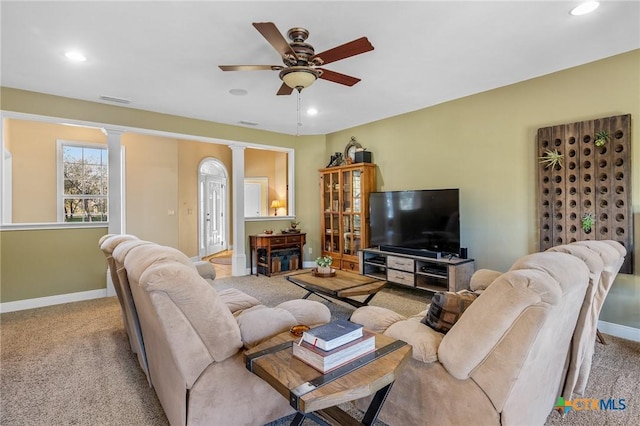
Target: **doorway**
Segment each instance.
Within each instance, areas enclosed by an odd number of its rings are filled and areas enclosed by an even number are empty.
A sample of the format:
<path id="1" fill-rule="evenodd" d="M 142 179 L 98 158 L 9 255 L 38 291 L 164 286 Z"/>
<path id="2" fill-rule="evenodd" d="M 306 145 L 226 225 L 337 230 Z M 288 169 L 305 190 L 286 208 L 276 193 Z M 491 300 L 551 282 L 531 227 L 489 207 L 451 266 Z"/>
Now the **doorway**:
<path id="1" fill-rule="evenodd" d="M 228 174 L 226 168 L 222 162 L 214 158 L 206 158 L 200 164 L 198 172 L 198 190 L 199 210 L 198 214 L 199 232 L 199 254 L 200 258 L 228 250 L 229 220 L 228 201 Z"/>

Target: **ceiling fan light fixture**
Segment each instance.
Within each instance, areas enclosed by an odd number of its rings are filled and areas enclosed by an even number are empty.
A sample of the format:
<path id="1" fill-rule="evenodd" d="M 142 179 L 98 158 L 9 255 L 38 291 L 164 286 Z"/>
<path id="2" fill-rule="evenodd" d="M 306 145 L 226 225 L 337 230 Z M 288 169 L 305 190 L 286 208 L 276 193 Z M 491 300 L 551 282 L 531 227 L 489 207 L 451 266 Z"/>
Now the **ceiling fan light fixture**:
<path id="1" fill-rule="evenodd" d="M 280 72 L 280 77 L 283 82 L 288 86 L 293 89 L 301 90 L 310 86 L 314 83 L 318 76 L 316 72 L 311 69 L 303 67 L 291 67 L 285 69 Z"/>

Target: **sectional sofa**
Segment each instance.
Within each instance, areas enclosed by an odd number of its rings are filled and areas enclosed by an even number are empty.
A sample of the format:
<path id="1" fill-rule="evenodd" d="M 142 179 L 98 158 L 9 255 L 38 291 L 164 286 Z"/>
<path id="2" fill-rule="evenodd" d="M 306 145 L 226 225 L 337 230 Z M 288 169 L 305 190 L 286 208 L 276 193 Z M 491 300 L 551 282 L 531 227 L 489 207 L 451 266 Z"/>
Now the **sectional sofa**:
<path id="1" fill-rule="evenodd" d="M 211 269 L 202 264 L 195 264 L 180 251 L 126 235 L 107 235 L 98 242 L 105 255 L 122 309 L 125 328 L 129 336 L 131 346 L 157 395 L 171 425 L 254 425 L 267 423 L 295 412 L 286 400 L 269 385 L 247 370 L 243 360 L 243 351 L 297 324 L 316 325 L 330 321 L 330 313 L 327 307 L 318 302 L 306 300 L 291 300 L 272 308 L 264 306 L 256 299 L 236 289 L 229 289 L 218 292 L 211 286 L 212 274 Z"/>

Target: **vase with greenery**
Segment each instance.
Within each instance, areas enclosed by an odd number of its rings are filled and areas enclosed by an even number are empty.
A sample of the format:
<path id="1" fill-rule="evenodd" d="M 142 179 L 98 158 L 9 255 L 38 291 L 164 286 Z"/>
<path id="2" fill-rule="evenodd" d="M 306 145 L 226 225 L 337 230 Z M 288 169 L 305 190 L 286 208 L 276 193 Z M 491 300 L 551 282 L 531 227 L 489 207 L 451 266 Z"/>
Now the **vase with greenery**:
<path id="1" fill-rule="evenodd" d="M 328 256 L 321 256 L 316 259 L 317 268 L 317 272 L 323 274 L 327 274 L 331 273 L 331 266 L 333 261 L 332 257 Z"/>

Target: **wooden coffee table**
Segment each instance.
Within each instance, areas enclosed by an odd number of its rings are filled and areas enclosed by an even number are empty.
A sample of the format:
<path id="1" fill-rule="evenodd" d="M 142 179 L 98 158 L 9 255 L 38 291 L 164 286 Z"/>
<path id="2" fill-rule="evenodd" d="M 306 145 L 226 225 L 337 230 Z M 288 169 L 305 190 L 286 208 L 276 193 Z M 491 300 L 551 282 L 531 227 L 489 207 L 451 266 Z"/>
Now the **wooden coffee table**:
<path id="1" fill-rule="evenodd" d="M 376 352 L 358 358 L 344 366 L 323 374 L 293 356 L 291 347 L 300 340 L 286 331 L 245 352 L 245 360 L 247 368 L 268 383 L 288 400 L 297 413 L 291 424 L 300 425 L 306 417 L 310 417 L 322 424 L 327 423 L 317 418 L 316 413 L 321 415 L 325 420 L 336 422 L 340 425 L 373 424 L 392 385 L 401 369 L 410 358 L 411 346 L 402 341 L 376 333 Z M 342 410 L 336 405 L 373 395 L 373 399 L 361 423 Z"/>
<path id="2" fill-rule="evenodd" d="M 328 297 L 345 302 L 355 307 L 359 307 L 366 306 L 380 289 L 386 285 L 387 281 L 381 280 L 367 276 L 337 270 L 334 277 L 325 277 L 315 276 L 313 272 L 306 272 L 288 275 L 285 279 L 309 292 L 302 299 L 308 298 L 312 293 L 324 299 Z M 352 296 L 368 295 L 368 297 L 362 302 L 351 298 Z"/>

